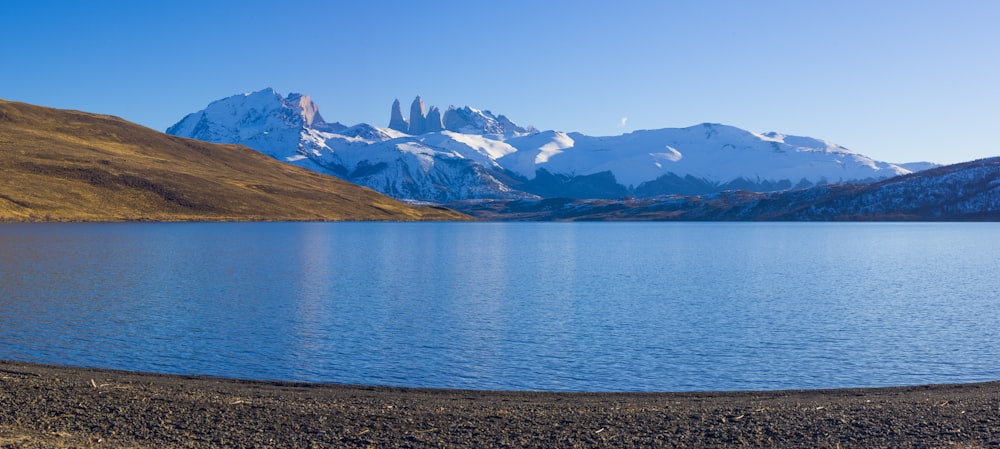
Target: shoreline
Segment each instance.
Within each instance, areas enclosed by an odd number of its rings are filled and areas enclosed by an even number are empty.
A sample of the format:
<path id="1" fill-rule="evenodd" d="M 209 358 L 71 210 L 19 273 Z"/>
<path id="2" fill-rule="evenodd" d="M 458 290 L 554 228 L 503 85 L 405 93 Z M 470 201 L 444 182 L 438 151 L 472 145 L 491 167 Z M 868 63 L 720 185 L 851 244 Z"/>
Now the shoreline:
<path id="1" fill-rule="evenodd" d="M 977 448 L 1000 447 L 1000 381 L 986 383 L 818 390 L 627 393 L 587 393 L 454 390 L 244 380 L 56 366 L 0 360 L 0 448 L 89 448 L 328 447 L 365 448 L 478 447 L 482 448 L 635 447 L 864 447 Z"/>

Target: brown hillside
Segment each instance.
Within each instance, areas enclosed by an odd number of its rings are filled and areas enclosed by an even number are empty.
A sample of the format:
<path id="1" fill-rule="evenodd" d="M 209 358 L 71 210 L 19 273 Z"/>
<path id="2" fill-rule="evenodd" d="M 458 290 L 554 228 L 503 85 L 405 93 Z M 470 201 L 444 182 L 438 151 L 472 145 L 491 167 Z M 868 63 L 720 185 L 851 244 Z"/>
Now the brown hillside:
<path id="1" fill-rule="evenodd" d="M 0 221 L 65 220 L 95 221 L 274 220 L 375 220 L 388 221 L 429 220 L 463 220 L 466 216 L 441 208 L 413 207 L 363 187 L 281 162 L 242 146 L 212 144 L 171 136 L 110 116 L 54 109 L 0 100 Z"/>

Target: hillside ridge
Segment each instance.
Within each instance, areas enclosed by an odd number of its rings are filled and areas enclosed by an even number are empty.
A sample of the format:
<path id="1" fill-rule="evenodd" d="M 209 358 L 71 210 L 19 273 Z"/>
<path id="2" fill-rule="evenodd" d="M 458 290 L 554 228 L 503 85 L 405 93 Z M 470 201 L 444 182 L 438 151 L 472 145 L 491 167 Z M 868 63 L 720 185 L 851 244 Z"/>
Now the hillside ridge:
<path id="1" fill-rule="evenodd" d="M 776 192 L 754 192 L 739 190 L 696 196 L 668 195 L 653 198 L 587 199 L 552 198 L 541 200 L 470 200 L 450 203 L 449 207 L 483 219 L 501 220 L 578 221 L 1000 221 L 1000 156 L 934 168 L 867 184 L 836 184 Z"/>
<path id="2" fill-rule="evenodd" d="M 0 221 L 315 221 L 369 220 L 388 221 L 432 220 L 460 220 L 468 218 L 444 208 L 415 207 L 339 179 L 277 161 L 249 148 L 235 145 L 220 145 L 168 135 L 113 116 L 68 110 L 60 110 L 0 99 L 0 170 L 4 175 L 0 180 Z"/>

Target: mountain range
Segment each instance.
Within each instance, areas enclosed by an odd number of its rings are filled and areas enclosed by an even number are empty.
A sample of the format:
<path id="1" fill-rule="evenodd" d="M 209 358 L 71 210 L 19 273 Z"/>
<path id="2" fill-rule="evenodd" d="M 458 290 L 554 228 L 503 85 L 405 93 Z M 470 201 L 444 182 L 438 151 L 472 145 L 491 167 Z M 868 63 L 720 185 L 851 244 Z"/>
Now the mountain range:
<path id="1" fill-rule="evenodd" d="M 448 204 L 451 208 L 487 220 L 600 221 L 647 221 L 654 220 L 717 221 L 1000 221 L 1000 157 L 996 157 L 935 168 L 867 184 L 846 183 L 816 186 L 810 188 L 771 192 L 732 191 L 696 196 L 669 195 L 651 198 L 597 199 L 572 199 L 564 198 L 501 200 L 467 200 Z"/>
<path id="2" fill-rule="evenodd" d="M 271 88 L 216 100 L 200 111 L 188 115 L 167 130 L 169 134 L 212 142 L 246 145 L 277 159 L 366 186 L 393 197 L 411 201 L 442 203 L 473 199 L 534 199 L 560 197 L 579 199 L 650 198 L 666 195 L 705 195 L 731 190 L 766 192 L 838 183 L 868 183 L 929 168 L 935 164 L 898 165 L 872 159 L 821 139 L 772 133 L 759 134 L 726 125 L 706 123 L 689 127 L 637 131 L 617 136 L 592 137 L 579 133 L 521 127 L 506 116 L 471 107 L 427 108 L 420 96 L 412 102 L 408 119 L 404 116 L 398 99 L 391 106 L 387 128 L 364 123 L 351 126 L 326 122 L 308 95 L 294 94 L 283 96 Z"/>
<path id="3" fill-rule="evenodd" d="M 0 221 L 182 221 L 369 220 L 392 221 L 431 220 L 463 220 L 469 217 L 442 208 L 415 207 L 345 181 L 281 162 L 244 146 L 212 144 L 168 135 L 112 116 L 56 109 L 0 100 Z M 317 113 L 309 126 L 323 127 Z"/>
<path id="4" fill-rule="evenodd" d="M 0 207 L 0 221 L 112 221 L 135 220 L 173 221 L 206 220 L 461 220 L 469 217 L 441 207 L 415 207 L 337 178 L 275 160 L 284 150 L 278 146 L 270 156 L 244 146 L 212 144 L 165 134 L 111 116 L 54 109 L 0 100 Z M 1000 220 L 1000 157 L 940 167 L 927 163 L 898 168 L 922 171 L 869 182 L 822 183 L 811 187 L 766 191 L 735 190 L 698 194 L 667 194 L 645 197 L 596 198 L 543 197 L 527 194 L 453 201 L 446 206 L 483 219 L 514 220 Z M 416 146 L 418 142 L 468 139 L 479 131 L 500 142 L 538 137 L 547 133 L 520 127 L 503 117 L 471 108 L 452 108 L 450 126 L 441 114 L 442 131 L 424 132 L 418 139 L 397 129 L 358 125 L 350 127 L 325 121 L 307 96 L 277 97 L 294 113 L 280 116 L 260 112 L 246 116 L 250 132 L 237 125 L 223 132 L 249 141 L 270 142 L 273 133 L 297 140 L 296 126 L 346 139 L 356 135 L 359 152 L 370 147 L 366 140 L 388 136 Z M 689 134 L 699 130 L 708 142 L 722 132 L 758 136 L 719 125 L 703 125 L 691 128 L 648 132 Z M 771 133 L 754 138 L 802 144 L 810 142 Z M 433 120 L 417 125 L 435 128 L 438 113 L 426 112 Z M 219 126 L 199 126 L 199 133 L 219 132 Z M 395 120 L 397 126 L 409 130 L 413 120 Z M 308 164 L 316 161 L 299 152 L 296 161 Z M 419 160 L 435 166 L 434 154 Z M 446 126 L 458 127 L 462 132 L 447 130 Z M 208 123 L 210 116 L 195 121 Z"/>

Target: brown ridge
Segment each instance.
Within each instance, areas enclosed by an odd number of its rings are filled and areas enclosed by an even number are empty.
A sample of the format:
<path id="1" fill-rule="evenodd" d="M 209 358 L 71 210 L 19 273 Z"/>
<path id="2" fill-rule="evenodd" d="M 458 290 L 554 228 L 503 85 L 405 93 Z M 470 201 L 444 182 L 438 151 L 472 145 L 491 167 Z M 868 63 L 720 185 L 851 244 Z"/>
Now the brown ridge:
<path id="1" fill-rule="evenodd" d="M 417 207 L 389 198 L 370 189 L 284 163 L 242 146 L 212 144 L 167 135 L 115 117 L 76 111 L 60 110 L 0 100 L 0 221 L 314 221 L 368 220 L 387 221 L 435 220 L 465 220 L 469 217 L 443 208 Z"/>

